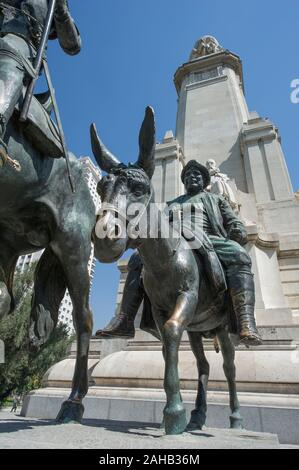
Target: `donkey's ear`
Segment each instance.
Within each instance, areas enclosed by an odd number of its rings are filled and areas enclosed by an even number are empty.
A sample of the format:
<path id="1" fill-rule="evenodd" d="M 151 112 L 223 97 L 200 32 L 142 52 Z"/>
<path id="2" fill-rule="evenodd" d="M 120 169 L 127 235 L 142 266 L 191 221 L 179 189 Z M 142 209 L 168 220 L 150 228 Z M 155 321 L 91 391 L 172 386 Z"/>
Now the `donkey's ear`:
<path id="1" fill-rule="evenodd" d="M 90 129 L 91 141 L 92 150 L 95 158 L 100 168 L 104 171 L 108 173 L 113 169 L 119 166 L 120 164 L 119 160 L 106 148 L 99 137 L 97 132 L 96 125 L 92 124 Z"/>
<path id="2" fill-rule="evenodd" d="M 140 132 L 139 137 L 139 157 L 137 163 L 146 173 L 151 180 L 154 173 L 155 167 L 155 155 L 156 137 L 155 120 L 153 108 L 147 106 L 145 116 Z"/>

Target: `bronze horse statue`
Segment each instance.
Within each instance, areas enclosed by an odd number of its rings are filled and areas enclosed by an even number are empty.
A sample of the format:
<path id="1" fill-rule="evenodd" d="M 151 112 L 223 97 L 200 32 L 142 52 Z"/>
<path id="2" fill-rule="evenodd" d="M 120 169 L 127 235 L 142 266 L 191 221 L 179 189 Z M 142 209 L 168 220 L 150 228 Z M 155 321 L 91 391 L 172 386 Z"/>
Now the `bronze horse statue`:
<path id="1" fill-rule="evenodd" d="M 224 361 L 224 370 L 229 386 L 231 414 L 230 420 L 231 428 L 242 428 L 242 420 L 235 382 L 235 350 L 228 331 L 227 299 L 224 295 L 216 299 L 207 285 L 201 261 L 189 247 L 185 238 L 172 236 L 168 238 L 161 236 L 150 237 L 152 225 L 156 223 L 158 235 L 163 232 L 163 225 L 169 224 L 165 216 L 154 203 L 154 194 L 151 184 L 155 166 L 155 123 L 153 110 L 147 107 L 139 138 L 140 152 L 138 162 L 134 165 L 125 166 L 107 150 L 97 134 L 95 124 L 91 128 L 91 136 L 93 152 L 100 168 L 109 174 L 100 181 L 98 190 L 103 204 L 93 237 L 96 243 L 96 256 L 101 261 L 107 263 L 117 261 L 128 248 L 137 249 L 144 265 L 143 280 L 144 288 L 151 304 L 152 313 L 157 330 L 156 334 L 162 341 L 165 364 L 165 375 L 164 386 L 167 398 L 167 403 L 164 412 L 164 422 L 166 434 L 179 434 L 189 429 L 201 429 L 206 420 L 207 403 L 206 397 L 209 374 L 209 365 L 205 356 L 202 338 L 206 336 L 218 338 Z M 192 350 L 197 361 L 198 373 L 198 393 L 195 407 L 188 428 L 185 409 L 181 399 L 178 369 L 178 355 L 180 343 L 185 329 L 188 334 Z M 128 235 L 130 223 L 140 226 L 142 217 L 145 221 L 146 233 L 138 237 Z M 136 221 L 135 204 L 142 205 L 143 209 Z M 116 229 L 114 225 L 116 219 L 125 223 Z"/>
<path id="2" fill-rule="evenodd" d="M 59 422 L 80 421 L 84 410 L 82 401 L 88 390 L 88 377 L 87 366 L 89 345 L 93 324 L 89 301 L 90 280 L 88 266 L 91 250 L 91 235 L 96 222 L 95 208 L 83 173 L 83 169 L 76 158 L 70 154 L 71 170 L 75 187 L 75 194 L 70 189 L 65 159 L 61 158 L 54 159 L 36 148 L 26 136 L 17 118 L 13 117 L 8 126 L 5 137 L 9 155 L 16 161 L 19 172 L 7 163 L 0 168 L 0 319 L 14 310 L 13 287 L 13 279 L 17 261 L 19 256 L 45 249 L 36 268 L 31 317 L 31 345 L 38 348 L 47 341 L 58 320 L 59 306 L 68 288 L 73 304 L 73 316 L 78 345 L 77 358 L 71 393 L 69 399 L 63 405 L 57 418 Z"/>

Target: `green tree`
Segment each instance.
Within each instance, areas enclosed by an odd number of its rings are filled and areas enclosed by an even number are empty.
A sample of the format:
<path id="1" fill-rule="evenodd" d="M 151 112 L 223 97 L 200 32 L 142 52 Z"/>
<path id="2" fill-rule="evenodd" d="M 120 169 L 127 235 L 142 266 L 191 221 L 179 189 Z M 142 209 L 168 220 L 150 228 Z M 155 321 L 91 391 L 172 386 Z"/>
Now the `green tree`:
<path id="1" fill-rule="evenodd" d="M 14 312 L 3 319 L 0 323 L 0 339 L 5 343 L 5 364 L 0 365 L 0 404 L 14 392 L 21 394 L 41 386 L 43 377 L 46 372 L 51 366 L 65 358 L 69 346 L 74 338 L 69 336 L 66 325 L 59 324 L 53 332 L 48 342 L 37 352 L 31 352 L 29 348 L 29 333 L 31 301 L 35 266 L 33 265 L 23 273 L 17 273 L 15 277 L 14 288 L 14 293 L 16 304 L 16 308 Z"/>

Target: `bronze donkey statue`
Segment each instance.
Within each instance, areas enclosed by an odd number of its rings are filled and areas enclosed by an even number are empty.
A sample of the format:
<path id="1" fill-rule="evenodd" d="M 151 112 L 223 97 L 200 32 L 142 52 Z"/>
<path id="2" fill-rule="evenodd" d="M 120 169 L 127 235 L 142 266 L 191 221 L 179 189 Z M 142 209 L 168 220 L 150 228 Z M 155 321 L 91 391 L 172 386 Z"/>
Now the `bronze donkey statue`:
<path id="1" fill-rule="evenodd" d="M 206 397 L 209 374 L 209 365 L 205 357 L 202 336 L 217 337 L 220 345 L 224 361 L 224 370 L 229 386 L 232 428 L 241 428 L 242 424 L 235 382 L 235 350 L 227 329 L 228 317 L 227 313 L 226 296 L 216 299 L 208 288 L 201 261 L 189 247 L 184 238 L 158 236 L 154 238 L 150 236 L 151 224 L 157 224 L 158 233 L 162 233 L 163 226 L 169 224 L 167 219 L 154 204 L 154 194 L 151 184 L 155 166 L 155 122 L 153 110 L 147 107 L 139 138 L 140 152 L 138 162 L 134 165 L 124 166 L 108 151 L 99 138 L 94 124 L 91 129 L 91 135 L 93 151 L 100 168 L 108 173 L 101 181 L 98 188 L 103 207 L 93 236 L 96 244 L 96 256 L 101 261 L 107 263 L 117 261 L 128 248 L 137 249 L 144 265 L 143 282 L 145 291 L 150 301 L 157 332 L 162 342 L 165 362 L 165 377 L 164 386 L 167 397 L 167 403 L 163 413 L 166 434 L 179 434 L 185 431 L 187 425 L 185 409 L 181 399 L 178 369 L 178 352 L 183 333 L 187 330 L 192 350 L 197 360 L 198 372 L 198 392 L 195 409 L 192 413 L 191 420 L 187 429 L 201 429 L 205 423 L 207 407 Z M 154 216 L 146 226 L 146 233 L 141 237 L 129 236 L 129 225 L 135 219 L 135 204 L 141 204 L 144 208 L 136 224 L 141 224 L 141 219 L 149 220 L 150 213 Z M 116 218 L 126 222 L 115 230 L 114 222 Z"/>

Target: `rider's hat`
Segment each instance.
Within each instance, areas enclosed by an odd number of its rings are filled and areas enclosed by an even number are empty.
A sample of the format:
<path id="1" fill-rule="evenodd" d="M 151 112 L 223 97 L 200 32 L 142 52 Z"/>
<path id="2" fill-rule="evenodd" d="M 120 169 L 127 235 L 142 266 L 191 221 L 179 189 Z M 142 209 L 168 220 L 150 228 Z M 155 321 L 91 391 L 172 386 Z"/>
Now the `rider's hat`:
<path id="1" fill-rule="evenodd" d="M 199 170 L 202 175 L 204 183 L 204 189 L 206 189 L 210 184 L 210 175 L 209 171 L 206 167 L 195 160 L 190 160 L 184 168 L 181 175 L 182 182 L 184 183 L 185 175 L 188 170 L 192 168 Z"/>

